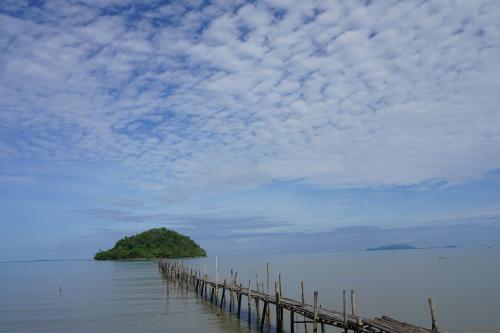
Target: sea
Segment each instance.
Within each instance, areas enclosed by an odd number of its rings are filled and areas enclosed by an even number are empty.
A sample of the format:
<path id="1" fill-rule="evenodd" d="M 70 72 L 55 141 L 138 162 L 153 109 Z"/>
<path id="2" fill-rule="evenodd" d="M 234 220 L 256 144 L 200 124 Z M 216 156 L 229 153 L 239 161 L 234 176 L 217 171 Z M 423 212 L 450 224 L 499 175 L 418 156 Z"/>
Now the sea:
<path id="1" fill-rule="evenodd" d="M 220 280 L 229 279 L 231 270 L 238 273 L 238 282 L 255 290 L 257 279 L 260 287 L 274 294 L 275 283 L 281 276 L 282 296 L 300 300 L 303 281 L 306 302 L 311 303 L 314 291 L 318 291 L 319 304 L 324 308 L 342 310 L 342 296 L 345 289 L 350 302 L 350 290 L 355 290 L 356 311 L 360 316 L 373 318 L 385 315 L 423 327 L 432 326 L 427 298 L 432 298 L 440 332 L 457 333 L 488 332 L 500 332 L 497 322 L 500 311 L 500 248 L 475 248 L 471 249 L 438 249 L 391 251 L 296 254 L 252 255 L 245 256 L 223 255 L 181 260 L 183 265 L 214 277 L 216 259 Z M 161 279 L 156 261 L 99 261 L 82 259 L 4 262 L 0 262 L 0 332 L 16 333 L 108 332 L 132 333 L 197 332 L 217 333 L 258 332 L 254 307 L 250 323 L 244 308 L 242 315 L 243 320 L 238 320 L 235 313 L 221 310 L 192 291 Z M 304 332 L 304 323 L 295 324 L 295 332 Z M 326 332 L 341 332 L 336 328 L 326 326 Z M 265 326 L 265 332 L 275 332 L 274 326 Z M 289 323 L 285 323 L 285 330 L 290 331 Z M 266 277 L 269 266 L 269 281 Z"/>

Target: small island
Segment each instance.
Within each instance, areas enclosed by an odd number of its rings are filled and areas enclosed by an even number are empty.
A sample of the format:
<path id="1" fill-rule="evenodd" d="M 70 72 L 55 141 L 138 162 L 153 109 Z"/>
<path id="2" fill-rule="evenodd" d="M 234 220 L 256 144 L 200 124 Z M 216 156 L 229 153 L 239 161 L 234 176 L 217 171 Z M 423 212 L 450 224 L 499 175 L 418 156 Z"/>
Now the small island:
<path id="1" fill-rule="evenodd" d="M 365 250 L 367 251 L 385 251 L 404 250 L 413 250 L 418 248 L 405 244 L 391 244 L 393 245 L 381 246 L 374 248 L 369 248 Z"/>
<path id="2" fill-rule="evenodd" d="M 199 245 L 188 237 L 174 231 L 164 228 L 155 228 L 130 237 L 126 237 L 118 241 L 113 248 L 106 251 L 100 250 L 94 257 L 95 260 L 132 260 L 143 259 L 168 258 L 204 257 L 207 253 Z"/>

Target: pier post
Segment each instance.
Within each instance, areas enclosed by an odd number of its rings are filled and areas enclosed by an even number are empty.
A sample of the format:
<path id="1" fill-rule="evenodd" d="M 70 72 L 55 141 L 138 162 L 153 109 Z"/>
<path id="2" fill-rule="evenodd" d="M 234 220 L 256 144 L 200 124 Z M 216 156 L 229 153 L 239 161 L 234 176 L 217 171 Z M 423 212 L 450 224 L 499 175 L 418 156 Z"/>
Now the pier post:
<path id="1" fill-rule="evenodd" d="M 348 332 L 347 325 L 347 303 L 346 290 L 343 290 L 343 324 L 344 332 L 346 333 Z"/>
<path id="2" fill-rule="evenodd" d="M 305 304 L 304 287 L 304 283 L 305 282 L 301 281 L 301 293 L 302 299 L 301 297 L 302 303 L 303 308 Z M 306 321 L 307 319 L 305 315 L 303 316 L 304 322 L 304 332 L 307 333 L 308 331 L 307 327 L 307 323 Z"/>
<path id="3" fill-rule="evenodd" d="M 208 296 L 208 282 L 207 284 L 208 277 L 206 273 L 205 276 L 204 291 L 205 298 L 209 297 Z"/>
<path id="4" fill-rule="evenodd" d="M 278 282 L 275 282 L 275 287 L 276 307 L 276 318 L 277 332 L 281 333 L 282 331 L 282 326 L 281 315 L 280 296 L 278 284 Z"/>
<path id="5" fill-rule="evenodd" d="M 229 299 L 230 297 L 229 309 L 230 314 L 232 310 L 233 296 L 233 288 L 232 288 L 234 280 L 234 273 L 233 269 L 231 269 L 231 273 L 230 288 L 230 294 Z"/>
<path id="6" fill-rule="evenodd" d="M 248 286 L 248 291 L 247 295 L 248 303 L 247 301 L 248 311 L 248 321 L 250 326 L 251 320 L 251 287 L 251 282 L 249 279 Z"/>
<path id="7" fill-rule="evenodd" d="M 281 277 L 281 273 L 278 274 L 279 289 L 280 297 L 284 296 L 283 295 L 282 290 Z M 283 322 L 284 312 L 284 308 L 281 308 L 281 312 L 280 316 L 281 322 L 282 320 L 281 326 L 283 329 Z"/>
<path id="8" fill-rule="evenodd" d="M 270 279 L 269 270 L 269 262 L 266 262 L 266 284 L 267 282 L 266 289 L 266 293 L 268 296 L 270 291 L 269 288 L 269 284 L 270 282 L 269 277 Z M 266 315 L 267 317 L 268 325 L 270 325 L 270 309 L 268 306 Z"/>
<path id="9" fill-rule="evenodd" d="M 232 283 L 234 291 L 233 292 L 233 298 L 236 297 L 236 299 L 232 301 L 235 302 L 236 302 L 238 297 L 238 293 L 236 292 L 237 282 L 237 276 L 238 272 L 235 271 L 234 277 Z"/>
<path id="10" fill-rule="evenodd" d="M 318 311 L 318 291 L 314 291 L 313 316 L 313 333 L 317 333 L 317 329 Z"/>
<path id="11" fill-rule="evenodd" d="M 355 297 L 355 290 L 353 289 L 351 289 L 351 304 L 352 316 L 355 317 L 356 315 Z"/>
<path id="12" fill-rule="evenodd" d="M 217 305 L 218 293 L 218 277 L 219 279 L 218 272 L 218 257 L 216 254 L 215 259 L 215 302 Z"/>
<path id="13" fill-rule="evenodd" d="M 293 333 L 295 332 L 295 328 L 294 315 L 294 311 L 290 310 L 290 332 Z"/>
<path id="14" fill-rule="evenodd" d="M 438 327 L 436 321 L 435 312 L 435 310 L 434 306 L 432 302 L 432 298 L 428 298 L 428 301 L 431 315 L 432 325 L 432 331 L 438 332 Z"/>
<path id="15" fill-rule="evenodd" d="M 281 273 L 278 274 L 279 289 L 280 295 L 283 295 L 282 290 L 281 275 Z"/>
<path id="16" fill-rule="evenodd" d="M 223 289 L 221 297 L 220 306 L 221 310 L 223 307 L 224 302 L 225 304 L 225 300 L 226 284 L 226 280 L 225 278 L 224 283 Z"/>
<path id="17" fill-rule="evenodd" d="M 256 317 L 256 321 L 258 326 L 258 321 L 260 318 L 260 311 L 259 307 L 260 303 L 258 298 L 255 298 Z M 259 279 L 257 274 L 256 277 L 256 290 L 258 294 L 260 292 L 259 287 Z"/>
<path id="18" fill-rule="evenodd" d="M 237 313 L 237 317 L 240 318 L 241 306 L 242 290 L 241 291 L 242 287 L 241 283 L 240 282 L 240 289 L 239 293 L 237 293 L 238 304 Z"/>
<path id="19" fill-rule="evenodd" d="M 266 313 L 266 311 L 268 307 L 268 302 L 264 301 L 264 305 L 262 314 L 262 318 L 260 324 L 260 331 L 263 332 L 265 319 Z"/>
<path id="20" fill-rule="evenodd" d="M 304 293 L 304 281 L 300 281 L 300 288 L 302 292 L 302 306 L 306 305 L 305 304 Z M 306 321 L 307 319 L 305 315 L 304 316 L 304 332 L 307 333 L 307 325 Z"/>

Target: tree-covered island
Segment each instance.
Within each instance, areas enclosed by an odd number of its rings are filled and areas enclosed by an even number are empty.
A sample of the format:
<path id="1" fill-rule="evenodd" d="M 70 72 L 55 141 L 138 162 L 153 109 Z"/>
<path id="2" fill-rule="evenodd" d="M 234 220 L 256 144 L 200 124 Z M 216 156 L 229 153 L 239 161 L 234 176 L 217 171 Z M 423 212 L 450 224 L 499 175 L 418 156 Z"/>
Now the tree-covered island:
<path id="1" fill-rule="evenodd" d="M 174 231 L 163 228 L 155 228 L 130 237 L 126 237 L 118 241 L 113 248 L 106 251 L 100 250 L 94 257 L 95 260 L 121 260 L 139 259 L 170 258 L 201 257 L 206 256 L 206 252 L 196 243 L 188 237 Z"/>

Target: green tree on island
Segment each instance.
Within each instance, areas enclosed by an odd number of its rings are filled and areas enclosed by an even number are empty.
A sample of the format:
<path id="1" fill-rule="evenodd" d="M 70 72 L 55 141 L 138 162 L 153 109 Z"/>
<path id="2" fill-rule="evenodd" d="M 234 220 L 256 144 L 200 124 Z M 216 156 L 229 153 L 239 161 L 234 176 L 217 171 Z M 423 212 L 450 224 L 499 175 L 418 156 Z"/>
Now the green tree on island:
<path id="1" fill-rule="evenodd" d="M 191 257 L 202 257 L 206 256 L 206 252 L 195 242 L 188 237 L 174 231 L 163 228 L 155 228 L 130 237 L 126 237 L 118 241 L 113 248 L 106 251 L 99 250 L 94 257 L 95 260 L 109 260 L 132 259 L 174 258 Z"/>

